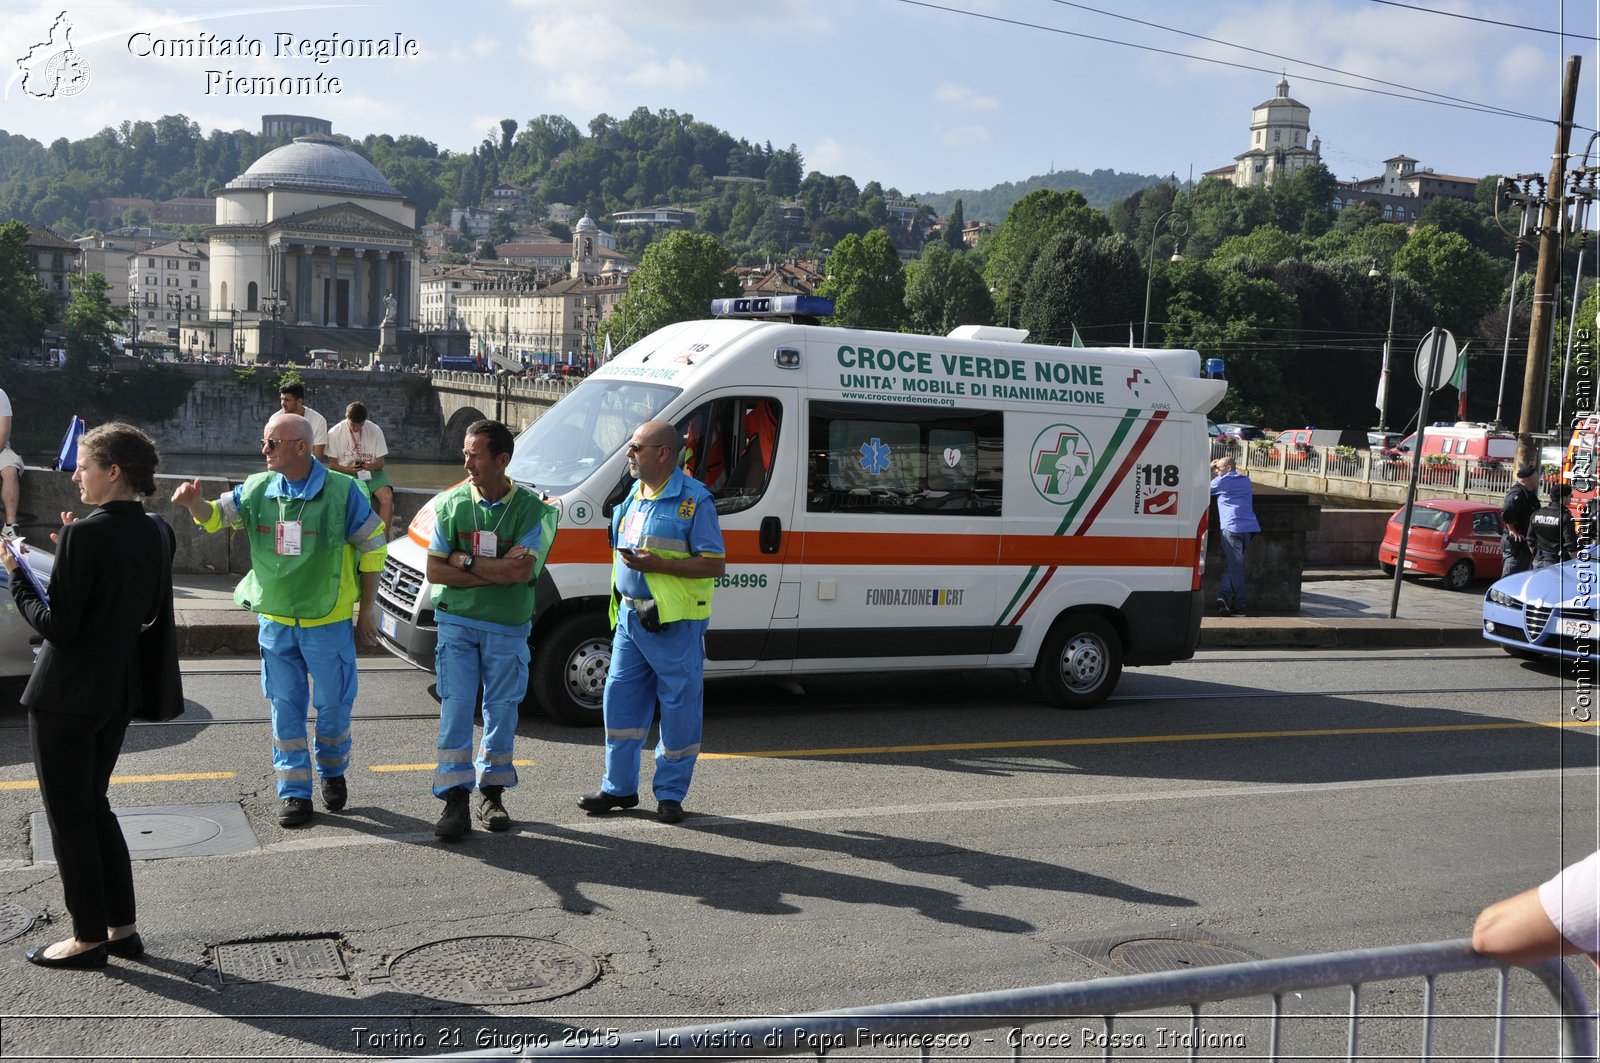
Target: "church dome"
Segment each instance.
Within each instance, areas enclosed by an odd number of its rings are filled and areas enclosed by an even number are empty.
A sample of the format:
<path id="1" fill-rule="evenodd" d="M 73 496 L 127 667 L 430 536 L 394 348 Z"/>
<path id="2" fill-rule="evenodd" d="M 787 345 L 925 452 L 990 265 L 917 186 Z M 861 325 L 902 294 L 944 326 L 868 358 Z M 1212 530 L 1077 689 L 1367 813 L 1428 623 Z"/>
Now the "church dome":
<path id="1" fill-rule="evenodd" d="M 242 174 L 226 185 L 226 189 L 258 189 L 272 187 L 287 187 L 357 195 L 400 198 L 402 194 L 386 180 L 373 164 L 335 141 L 317 137 L 301 137 L 262 156 Z"/>
<path id="2" fill-rule="evenodd" d="M 598 226 L 587 213 L 580 220 L 574 228 L 574 232 L 593 231 L 598 231 Z"/>

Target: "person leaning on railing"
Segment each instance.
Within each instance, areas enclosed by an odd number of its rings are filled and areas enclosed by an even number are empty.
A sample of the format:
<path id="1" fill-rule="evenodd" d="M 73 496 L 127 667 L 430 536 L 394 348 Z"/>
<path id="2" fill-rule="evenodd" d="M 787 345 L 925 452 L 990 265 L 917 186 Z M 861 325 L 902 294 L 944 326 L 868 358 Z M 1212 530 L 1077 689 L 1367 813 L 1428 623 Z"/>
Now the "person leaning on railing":
<path id="1" fill-rule="evenodd" d="M 1516 965 L 1530 965 L 1548 958 L 1583 953 L 1594 959 L 1600 952 L 1600 850 L 1538 886 L 1489 905 L 1478 915 L 1473 929 L 1472 946 L 1479 953 Z"/>

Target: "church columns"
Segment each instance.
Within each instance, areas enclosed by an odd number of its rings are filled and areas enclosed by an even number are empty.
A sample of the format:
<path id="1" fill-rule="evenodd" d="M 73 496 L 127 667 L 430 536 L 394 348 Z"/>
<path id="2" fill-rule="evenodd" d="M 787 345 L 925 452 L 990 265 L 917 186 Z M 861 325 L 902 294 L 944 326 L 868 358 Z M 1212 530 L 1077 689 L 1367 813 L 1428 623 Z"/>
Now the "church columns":
<path id="1" fill-rule="evenodd" d="M 297 277 L 295 293 L 295 310 L 294 319 L 298 324 L 312 325 L 314 312 L 313 289 L 312 249 L 303 244 L 296 246 L 297 268 Z"/>
<path id="2" fill-rule="evenodd" d="M 353 249 L 353 273 L 349 299 L 351 327 L 364 328 L 369 324 L 364 299 L 364 273 L 366 265 L 366 252 L 361 249 Z"/>
<path id="3" fill-rule="evenodd" d="M 412 264 L 409 256 L 397 255 L 397 305 L 396 326 L 402 328 L 412 328 Z"/>

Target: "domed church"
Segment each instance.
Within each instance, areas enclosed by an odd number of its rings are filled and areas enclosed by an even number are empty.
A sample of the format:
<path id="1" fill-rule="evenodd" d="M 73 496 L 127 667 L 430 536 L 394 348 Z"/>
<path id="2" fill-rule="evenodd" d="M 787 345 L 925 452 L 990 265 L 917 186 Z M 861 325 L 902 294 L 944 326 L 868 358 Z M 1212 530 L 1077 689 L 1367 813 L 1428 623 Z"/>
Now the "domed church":
<path id="1" fill-rule="evenodd" d="M 378 350 L 380 325 L 390 316 L 401 332 L 416 328 L 420 243 L 416 234 L 417 210 L 370 162 L 329 136 L 302 136 L 262 156 L 237 178 L 215 192 L 215 224 L 210 230 L 210 301 L 215 350 L 235 352 L 240 361 L 270 361 L 315 347 L 329 347 L 348 357 Z"/>

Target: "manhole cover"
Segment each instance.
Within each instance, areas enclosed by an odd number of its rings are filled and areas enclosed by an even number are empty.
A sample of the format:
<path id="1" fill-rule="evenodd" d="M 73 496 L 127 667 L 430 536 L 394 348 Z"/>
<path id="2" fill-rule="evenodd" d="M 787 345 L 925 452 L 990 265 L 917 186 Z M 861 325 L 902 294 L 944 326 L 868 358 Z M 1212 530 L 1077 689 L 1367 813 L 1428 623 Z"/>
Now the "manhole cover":
<path id="1" fill-rule="evenodd" d="M 1122 942 L 1110 948 L 1107 959 L 1113 968 L 1139 973 L 1153 973 L 1250 961 L 1256 958 L 1241 951 L 1210 942 L 1172 938 L 1141 938 Z"/>
<path id="2" fill-rule="evenodd" d="M 517 936 L 477 936 L 427 943 L 400 954 L 389 964 L 390 984 L 405 992 L 446 1002 L 477 1005 L 523 1004 L 553 999 L 586 987 L 599 976 L 599 964 L 594 958 L 555 941 Z"/>
<path id="3" fill-rule="evenodd" d="M 138 860 L 229 854 L 254 850 L 258 844 L 240 805 L 236 803 L 114 808 L 132 858 Z M 43 811 L 32 815 L 32 835 L 35 863 L 52 862 L 54 858 L 50 828 Z"/>
<path id="4" fill-rule="evenodd" d="M 214 952 L 219 976 L 223 982 L 272 982 L 345 976 L 346 970 L 335 939 L 331 938 L 238 942 L 215 946 Z"/>
<path id="5" fill-rule="evenodd" d="M 0 943 L 8 942 L 27 932 L 33 925 L 35 918 L 34 914 L 26 909 L 9 902 L 0 902 Z"/>

